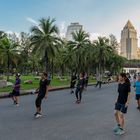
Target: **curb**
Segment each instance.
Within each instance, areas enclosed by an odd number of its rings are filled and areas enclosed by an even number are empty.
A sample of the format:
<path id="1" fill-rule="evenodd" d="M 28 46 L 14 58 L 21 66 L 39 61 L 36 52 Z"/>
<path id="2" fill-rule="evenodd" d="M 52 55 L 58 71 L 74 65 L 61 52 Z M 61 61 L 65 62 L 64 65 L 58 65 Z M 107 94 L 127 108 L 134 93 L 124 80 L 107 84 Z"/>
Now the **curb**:
<path id="1" fill-rule="evenodd" d="M 69 86 L 65 86 L 63 87 L 59 87 L 53 88 L 48 90 L 49 92 L 62 90 L 69 89 L 71 88 Z M 25 90 L 21 91 L 20 96 L 29 95 L 35 94 L 32 92 L 36 89 L 31 89 L 33 90 Z M 5 93 L 7 92 L 3 93 L 0 95 L 0 99 L 5 98 L 10 98 L 9 95 L 9 93 Z M 95 84 L 92 83 L 90 84 L 88 84 L 88 86 L 92 86 L 96 84 L 94 83 Z M 110 82 L 113 83 L 115 82 Z M 102 83 L 105 84 L 107 83 Z"/>

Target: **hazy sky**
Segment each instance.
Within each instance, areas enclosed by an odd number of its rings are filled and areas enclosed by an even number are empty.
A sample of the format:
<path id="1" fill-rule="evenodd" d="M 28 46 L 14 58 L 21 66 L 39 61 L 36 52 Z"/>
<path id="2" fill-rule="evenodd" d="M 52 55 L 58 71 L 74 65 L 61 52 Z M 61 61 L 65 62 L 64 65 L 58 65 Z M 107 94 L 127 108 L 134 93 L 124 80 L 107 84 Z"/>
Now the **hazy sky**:
<path id="1" fill-rule="evenodd" d="M 113 33 L 119 40 L 120 36 L 120 33 L 123 27 L 126 23 L 129 18 L 137 30 L 138 32 L 138 37 L 140 33 L 140 0 L 0 0 L 0 30 L 9 31 L 19 32 L 22 31 L 28 32 L 30 31 L 30 27 L 35 24 L 33 22 L 37 21 L 42 17 L 49 17 L 56 18 L 56 23 L 60 28 L 62 34 L 66 31 L 66 27 L 72 22 L 78 22 L 84 26 L 84 29 L 95 37 L 98 35 L 107 35 L 111 33 Z"/>

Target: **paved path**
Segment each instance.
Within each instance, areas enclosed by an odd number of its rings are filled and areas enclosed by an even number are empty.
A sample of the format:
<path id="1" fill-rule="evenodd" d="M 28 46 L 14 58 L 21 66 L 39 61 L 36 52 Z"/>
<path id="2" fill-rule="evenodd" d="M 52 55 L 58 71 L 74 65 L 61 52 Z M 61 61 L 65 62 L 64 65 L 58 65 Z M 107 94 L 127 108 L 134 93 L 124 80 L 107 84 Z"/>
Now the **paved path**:
<path id="1" fill-rule="evenodd" d="M 43 112 L 44 116 L 39 119 L 34 119 L 33 116 L 35 110 L 34 105 L 35 95 L 23 96 L 20 99 L 20 107 L 15 107 L 11 104 L 10 99 L 0 99 L 0 140 L 140 140 L 140 112 L 136 108 L 134 97 L 132 98 L 126 118 L 127 118 L 126 123 L 127 133 L 122 136 L 116 136 L 112 133 L 112 129 L 114 125 L 114 118 L 113 113 L 114 103 L 115 97 L 117 97 L 116 89 L 117 85 L 115 84 L 110 85 L 103 85 L 103 89 L 96 89 L 93 87 L 88 88 L 87 92 L 83 93 L 83 101 L 80 105 L 74 104 L 75 98 L 74 94 L 69 94 L 69 90 L 64 90 L 60 91 L 50 92 L 49 96 L 48 101 L 44 100 L 43 103 Z"/>

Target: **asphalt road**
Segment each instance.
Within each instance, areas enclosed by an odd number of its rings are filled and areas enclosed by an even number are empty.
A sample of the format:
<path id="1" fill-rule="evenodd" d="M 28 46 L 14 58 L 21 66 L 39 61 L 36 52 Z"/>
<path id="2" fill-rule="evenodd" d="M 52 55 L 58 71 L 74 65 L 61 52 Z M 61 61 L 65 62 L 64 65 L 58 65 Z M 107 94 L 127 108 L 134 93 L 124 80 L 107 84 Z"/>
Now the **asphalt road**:
<path id="1" fill-rule="evenodd" d="M 121 136 L 115 136 L 112 131 L 115 124 L 113 112 L 114 112 L 114 102 L 117 96 L 117 84 L 112 84 L 110 85 L 103 85 L 103 89 L 96 89 L 93 87 L 88 87 L 87 91 L 83 93 L 83 100 L 81 104 L 75 104 L 75 96 L 70 94 L 68 90 L 63 90 L 59 91 L 51 92 L 49 94 L 48 100 L 44 100 L 42 105 L 43 117 L 39 119 L 36 119 L 32 116 L 35 112 L 35 108 L 34 103 L 36 96 L 32 95 L 24 96 L 20 97 L 20 107 L 14 107 L 10 99 L 0 99 L 0 140 L 140 140 L 140 112 L 136 108 L 136 103 L 134 97 L 134 93 L 132 94 L 132 98 L 129 106 L 128 113 L 126 116 L 126 129 L 127 131 L 125 135 Z"/>

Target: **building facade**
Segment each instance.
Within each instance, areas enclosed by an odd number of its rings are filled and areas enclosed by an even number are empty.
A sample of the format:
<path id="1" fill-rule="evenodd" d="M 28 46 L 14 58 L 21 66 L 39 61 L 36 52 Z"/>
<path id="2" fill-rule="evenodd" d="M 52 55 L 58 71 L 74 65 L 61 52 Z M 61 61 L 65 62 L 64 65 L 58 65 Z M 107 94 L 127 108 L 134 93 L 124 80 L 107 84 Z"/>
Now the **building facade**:
<path id="1" fill-rule="evenodd" d="M 83 29 L 83 26 L 81 25 L 77 22 L 78 23 L 72 23 L 68 26 L 66 34 L 66 38 L 69 42 L 69 40 L 73 40 L 72 35 L 72 33 L 80 30 L 81 29 Z"/>
<path id="2" fill-rule="evenodd" d="M 126 24 L 121 33 L 121 43 L 120 47 L 121 45 L 120 55 L 128 59 L 129 60 L 134 59 L 138 59 L 138 51 L 137 53 L 138 49 L 138 45 L 137 32 L 131 22 L 128 20 L 127 24 Z"/>

